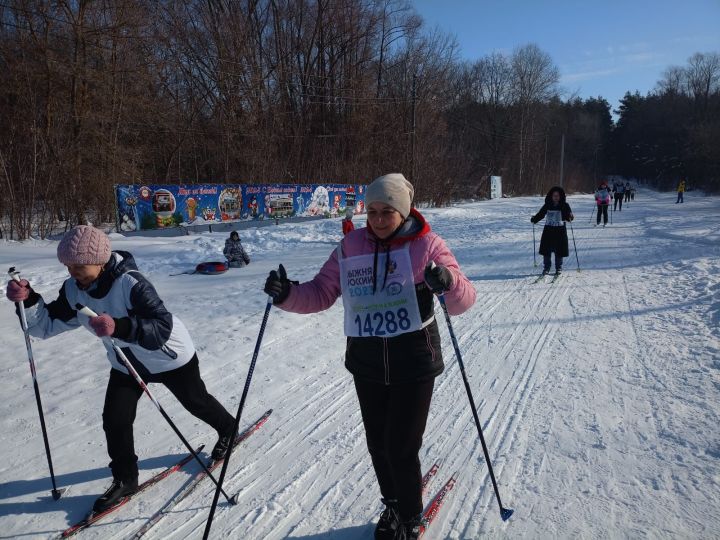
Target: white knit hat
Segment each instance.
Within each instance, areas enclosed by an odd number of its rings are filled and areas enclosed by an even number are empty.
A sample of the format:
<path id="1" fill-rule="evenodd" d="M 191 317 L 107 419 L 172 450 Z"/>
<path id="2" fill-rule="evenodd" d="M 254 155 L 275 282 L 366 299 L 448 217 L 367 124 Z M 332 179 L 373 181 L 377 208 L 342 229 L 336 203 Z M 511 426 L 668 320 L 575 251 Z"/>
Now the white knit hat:
<path id="1" fill-rule="evenodd" d="M 401 173 L 392 173 L 377 178 L 367 187 L 365 195 L 365 206 L 369 207 L 372 202 L 380 202 L 393 207 L 406 219 L 409 215 L 414 194 L 414 189 L 411 183 Z"/>

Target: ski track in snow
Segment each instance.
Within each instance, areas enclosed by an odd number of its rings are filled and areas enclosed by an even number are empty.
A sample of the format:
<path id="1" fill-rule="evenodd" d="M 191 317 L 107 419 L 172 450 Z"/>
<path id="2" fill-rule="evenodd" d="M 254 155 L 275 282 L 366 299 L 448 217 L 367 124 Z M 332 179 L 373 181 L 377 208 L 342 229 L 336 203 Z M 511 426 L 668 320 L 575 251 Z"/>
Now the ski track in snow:
<path id="1" fill-rule="evenodd" d="M 421 457 L 424 469 L 441 459 L 441 469 L 428 489 L 428 500 L 455 470 L 459 480 L 425 538 L 720 538 L 720 197 L 688 197 L 685 205 L 674 205 L 674 195 L 642 191 L 606 228 L 594 228 L 587 220 L 594 203 L 588 195 L 569 198 L 577 217 L 574 228 L 582 271 L 577 273 L 574 252 L 566 259 L 561 279 L 534 283 L 531 215 L 541 206 L 542 198 L 519 198 L 468 204 L 425 212 L 434 229 L 444 237 L 479 293 L 476 306 L 453 321 L 505 506 L 516 510 L 509 522 L 502 522 L 445 323 L 440 320 L 446 371 L 438 378 Z M 370 538 L 381 506 L 351 378 L 344 368 L 341 302 L 324 313 L 304 317 L 273 309 L 240 427 L 250 424 L 268 408 L 275 409 L 267 423 L 234 452 L 226 480 L 227 493 L 240 493 L 238 506 L 219 505 L 213 526 L 213 538 L 297 538 L 321 540 Z M 0 463 L 0 538 L 52 538 L 83 515 L 109 482 L 101 413 L 108 368 L 100 342 L 80 330 L 46 341 L 32 340 L 58 483 L 73 488 L 58 502 L 52 500 L 25 349 L 11 304 L 0 310 L 2 456 Z M 234 413 L 238 404 L 266 300 L 261 290 L 267 271 L 283 261 L 292 279 L 311 279 L 341 237 L 339 219 L 241 231 L 253 263 L 220 276 L 168 275 L 220 257 L 224 233 L 162 239 L 113 237 L 114 247 L 131 251 L 168 306 L 188 326 L 198 348 L 203 376 L 211 392 Z M 113 516 L 81 533 L 83 538 L 127 538 L 186 483 L 193 463 L 132 501 Z M 146 398 L 141 399 L 135 431 L 142 478 L 171 464 L 185 449 Z M 55 242 L 0 243 L 0 260 L 6 267 L 16 264 L 39 292 L 51 301 L 66 274 L 54 257 Z M 151 530 L 146 539 L 201 538 L 214 488 L 207 481 Z M 182 409 L 163 386 L 150 387 L 191 443 L 211 447 L 217 435 Z"/>

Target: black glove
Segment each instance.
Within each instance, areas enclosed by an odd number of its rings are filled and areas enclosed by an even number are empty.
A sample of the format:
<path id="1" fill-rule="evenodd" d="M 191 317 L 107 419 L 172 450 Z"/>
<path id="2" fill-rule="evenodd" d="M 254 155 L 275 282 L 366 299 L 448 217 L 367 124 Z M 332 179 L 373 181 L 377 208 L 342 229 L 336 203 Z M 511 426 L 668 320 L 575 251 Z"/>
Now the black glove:
<path id="1" fill-rule="evenodd" d="M 277 305 L 280 304 L 286 300 L 290 292 L 291 284 L 293 283 L 298 284 L 287 279 L 287 275 L 284 266 L 280 263 L 278 270 L 271 271 L 265 283 L 264 292 L 273 298 L 273 304 Z"/>
<path id="2" fill-rule="evenodd" d="M 531 217 L 530 221 L 534 224 L 536 224 L 539 220 L 535 217 L 537 216 L 532 216 L 534 217 Z"/>
<path id="3" fill-rule="evenodd" d="M 425 267 L 424 276 L 425 281 L 431 290 L 435 293 L 441 293 L 449 290 L 453 283 L 452 275 L 446 267 L 442 266 L 436 266 L 431 262 Z"/>

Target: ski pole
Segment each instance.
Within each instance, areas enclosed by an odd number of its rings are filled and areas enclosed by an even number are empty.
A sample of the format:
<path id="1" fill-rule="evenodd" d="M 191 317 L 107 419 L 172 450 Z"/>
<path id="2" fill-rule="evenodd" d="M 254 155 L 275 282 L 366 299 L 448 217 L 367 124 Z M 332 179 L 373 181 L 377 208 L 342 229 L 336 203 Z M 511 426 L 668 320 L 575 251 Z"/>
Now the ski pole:
<path id="1" fill-rule="evenodd" d="M 467 377 L 459 346 L 454 331 L 446 303 L 443 291 L 432 291 L 437 295 L 443 311 L 460 370 L 478 432 L 484 455 L 487 465 L 500 512 L 501 519 L 504 521 L 508 520 L 515 510 L 503 508 L 499 491 L 492 465 L 474 400 L 470 386 Z M 432 266 L 436 266 L 433 261 Z"/>
<path id="2" fill-rule="evenodd" d="M 37 380 L 36 371 L 24 305 L 23 301 L 15 303 L 19 313 L 26 346 L 36 400 L 39 415 L 40 423 L 45 449 L 52 485 L 52 494 L 53 500 L 58 500 L 66 490 L 66 488 L 57 488 L 53 465 L 42 405 L 39 387 Z M 15 266 L 8 269 L 8 273 L 13 281 L 20 282 L 20 272 L 15 269 Z"/>
<path id="3" fill-rule="evenodd" d="M 107 337 L 117 356 L 145 393 L 157 408 L 168 423 L 195 459 L 201 466 L 207 475 L 212 479 L 215 484 L 219 486 L 218 482 L 214 477 L 211 472 L 192 447 L 160 404 L 150 391 L 146 384 L 137 372 L 122 350 L 111 337 Z M 89 317 L 95 317 L 98 315 L 91 309 L 78 303 L 75 308 L 81 313 Z M 236 504 L 236 500 L 230 497 L 223 491 L 221 491 L 230 504 Z"/>
<path id="4" fill-rule="evenodd" d="M 251 361 L 246 378 L 233 429 L 231 441 L 234 441 L 238 430 L 244 405 L 248 394 L 250 385 L 266 327 L 270 311 L 273 304 L 273 298 L 269 295 Z M 209 515 L 206 522 L 206 526 L 204 531 L 203 540 L 207 540 L 209 536 L 215 511 L 219 497 L 219 493 L 225 477 L 231 455 L 229 450 L 224 460 L 216 490 L 213 499 Z"/>
<path id="5" fill-rule="evenodd" d="M 536 243 L 535 225 L 533 222 L 533 249 L 534 267 L 537 267 Z"/>
<path id="6" fill-rule="evenodd" d="M 578 255 L 575 238 L 574 234 L 574 230 L 572 225 L 572 221 L 570 221 L 571 234 L 572 234 L 574 248 L 576 256 L 577 267 L 577 271 L 580 272 L 580 268 Z"/>
<path id="7" fill-rule="evenodd" d="M 592 210 L 589 222 L 591 223 L 592 222 L 592 218 L 594 214 L 596 205 L 594 205 Z"/>
<path id="8" fill-rule="evenodd" d="M 613 223 L 613 218 L 615 210 L 615 209 L 614 205 L 611 213 L 610 211 L 610 218 L 611 226 Z"/>

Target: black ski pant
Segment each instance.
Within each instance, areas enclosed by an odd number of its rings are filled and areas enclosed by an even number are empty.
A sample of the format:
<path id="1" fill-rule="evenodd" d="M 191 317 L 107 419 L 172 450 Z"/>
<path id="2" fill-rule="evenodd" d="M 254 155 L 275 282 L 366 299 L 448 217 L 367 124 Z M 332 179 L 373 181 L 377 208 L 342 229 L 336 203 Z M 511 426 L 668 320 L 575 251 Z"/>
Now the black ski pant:
<path id="1" fill-rule="evenodd" d="M 434 379 L 423 382 L 389 386 L 365 381 L 355 378 L 355 385 L 359 401 L 366 434 L 367 444 L 382 496 L 386 499 L 396 499 L 401 520 L 408 521 L 423 512 L 422 491 L 422 476 L 419 457 L 434 385 Z"/>
<path id="2" fill-rule="evenodd" d="M 601 219 L 601 215 L 604 220 L 604 224 L 608 224 L 608 206 L 610 205 L 604 204 L 597 206 L 597 220 L 596 222 L 599 226 Z"/>
<path id="3" fill-rule="evenodd" d="M 543 269 L 545 272 L 549 272 L 552 262 L 552 254 L 547 254 L 543 256 Z M 562 269 L 563 257 L 558 255 L 555 251 L 555 268 L 559 273 Z"/>
<path id="4" fill-rule="evenodd" d="M 614 205 L 614 210 L 616 210 L 621 211 L 622 210 L 623 198 L 623 194 L 619 193 L 618 192 L 615 196 Z M 618 209 L 618 204 L 619 206 L 619 210 Z"/>
<path id="5" fill-rule="evenodd" d="M 626 191 L 625 193 L 625 197 L 624 201 L 627 202 L 631 201 L 630 200 L 630 195 L 631 195 L 629 191 Z"/>
<path id="6" fill-rule="evenodd" d="M 111 461 L 109 465 L 115 479 L 123 479 L 138 478 L 137 458 L 134 448 L 133 425 L 136 416 L 137 404 L 143 392 L 134 378 L 112 368 L 106 392 L 103 414 L 103 426 L 106 436 L 108 451 Z M 158 382 L 164 384 L 173 394 L 186 410 L 221 433 L 231 430 L 234 424 L 234 418 L 215 398 L 208 393 L 200 375 L 198 359 L 196 355 L 188 363 L 177 369 L 153 375 L 144 382 Z"/>

